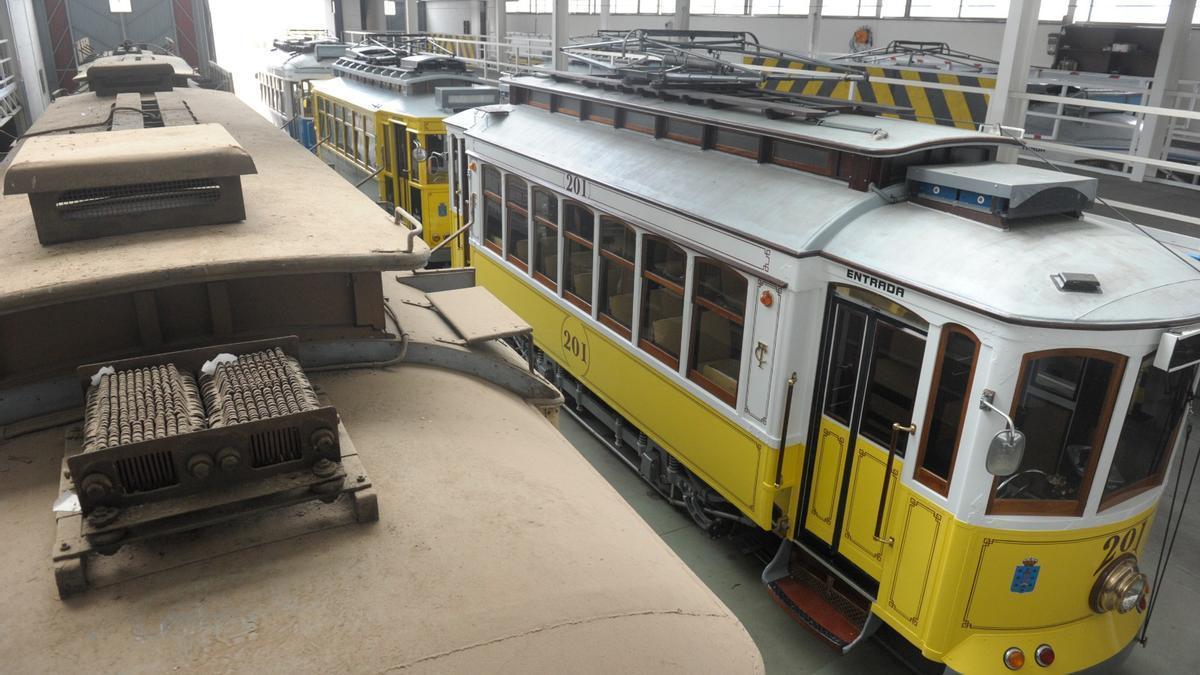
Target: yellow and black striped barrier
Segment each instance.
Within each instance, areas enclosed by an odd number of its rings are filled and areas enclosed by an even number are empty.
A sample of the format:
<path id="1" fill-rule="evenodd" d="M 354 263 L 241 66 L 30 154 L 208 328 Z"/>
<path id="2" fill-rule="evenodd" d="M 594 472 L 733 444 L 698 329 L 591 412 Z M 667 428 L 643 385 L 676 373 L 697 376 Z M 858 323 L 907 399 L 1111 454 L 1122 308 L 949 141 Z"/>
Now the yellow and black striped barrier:
<path id="1" fill-rule="evenodd" d="M 975 130 L 985 119 L 989 96 L 983 93 L 926 87 L 918 84 L 906 85 L 872 81 L 865 85 L 837 80 L 797 80 L 771 77 L 769 73 L 765 88 L 776 91 L 789 92 L 907 108 L 909 111 L 883 116 Z M 995 77 L 955 73 L 866 66 L 865 70 L 871 79 L 882 78 L 987 89 L 995 89 Z M 831 68 L 783 59 L 757 57 L 748 59 L 749 64 L 766 67 L 805 70 L 810 68 L 816 72 L 831 72 Z"/>

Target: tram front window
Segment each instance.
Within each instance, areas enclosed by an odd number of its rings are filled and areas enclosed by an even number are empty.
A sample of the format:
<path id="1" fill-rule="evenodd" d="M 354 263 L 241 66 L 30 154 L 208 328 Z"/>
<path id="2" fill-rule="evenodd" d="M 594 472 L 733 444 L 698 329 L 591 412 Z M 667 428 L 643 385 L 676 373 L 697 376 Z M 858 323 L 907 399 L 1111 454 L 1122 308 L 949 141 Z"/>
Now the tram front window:
<path id="1" fill-rule="evenodd" d="M 995 478 L 995 493 L 991 511 L 995 513 L 1080 515 L 1087 499 L 1089 485 L 1103 442 L 1125 361 L 1121 355 L 1088 350 L 1071 350 L 1027 355 L 1020 375 L 1014 422 L 1027 438 L 1026 447 L 1020 468 L 1013 475 Z"/>
<path id="2" fill-rule="evenodd" d="M 1195 366 L 1170 373 L 1153 367 L 1155 352 L 1142 360 L 1134 391 L 1124 421 L 1111 468 L 1105 482 L 1101 506 L 1106 507 L 1160 484 L 1165 473 L 1171 450 L 1175 445 L 1186 409 L 1188 393 L 1196 371 Z"/>

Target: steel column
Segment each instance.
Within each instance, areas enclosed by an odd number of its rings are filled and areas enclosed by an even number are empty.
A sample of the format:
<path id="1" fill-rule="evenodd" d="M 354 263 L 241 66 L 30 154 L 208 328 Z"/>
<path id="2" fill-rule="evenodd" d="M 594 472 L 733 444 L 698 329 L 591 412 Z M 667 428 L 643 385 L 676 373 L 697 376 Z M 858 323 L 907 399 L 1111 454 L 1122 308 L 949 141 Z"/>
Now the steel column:
<path id="1" fill-rule="evenodd" d="M 1040 8 L 1040 0 L 1014 0 L 1010 4 L 1001 47 L 995 92 L 990 99 L 986 119 L 986 123 L 1023 128 L 1026 108 L 1025 102 L 1011 95 L 1025 93 Z M 1002 146 L 997 157 L 1000 161 L 1016 163 L 1018 149 L 1011 146 Z"/>
<path id="2" fill-rule="evenodd" d="M 1171 0 L 1164 33 L 1160 47 L 1152 87 L 1143 104 L 1153 107 L 1166 107 L 1166 93 L 1178 89 L 1178 82 L 1191 31 L 1191 21 L 1195 10 L 1196 0 Z M 1134 153 L 1138 157 L 1160 159 L 1163 152 L 1172 119 L 1156 115 L 1145 115 Z M 1153 178 L 1155 170 L 1145 164 L 1133 164 L 1131 168 L 1131 181 L 1142 182 L 1148 175 Z"/>

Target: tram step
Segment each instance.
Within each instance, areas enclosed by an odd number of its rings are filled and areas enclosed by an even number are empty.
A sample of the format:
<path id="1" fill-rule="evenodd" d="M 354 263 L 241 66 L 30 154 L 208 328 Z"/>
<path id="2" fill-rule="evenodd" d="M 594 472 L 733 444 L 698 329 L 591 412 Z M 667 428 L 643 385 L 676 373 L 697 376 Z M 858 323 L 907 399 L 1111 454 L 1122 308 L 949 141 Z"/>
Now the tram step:
<path id="1" fill-rule="evenodd" d="M 763 579 L 771 598 L 799 623 L 838 651 L 845 653 L 871 635 L 878 626 L 879 620 L 870 610 L 871 599 L 830 572 L 802 551 L 791 546 L 791 542 L 785 542 L 776 557 L 764 572 Z"/>

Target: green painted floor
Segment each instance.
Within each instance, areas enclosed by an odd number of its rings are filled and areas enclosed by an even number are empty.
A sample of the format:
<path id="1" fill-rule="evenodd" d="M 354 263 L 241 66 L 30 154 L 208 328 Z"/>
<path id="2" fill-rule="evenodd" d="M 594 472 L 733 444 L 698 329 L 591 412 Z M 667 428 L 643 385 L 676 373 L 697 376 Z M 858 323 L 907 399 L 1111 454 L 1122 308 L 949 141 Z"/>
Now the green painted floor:
<path id="1" fill-rule="evenodd" d="M 759 580 L 764 564 L 756 557 L 740 550 L 737 537 L 713 539 L 694 526 L 686 514 L 664 501 L 626 465 L 613 455 L 575 420 L 564 414 L 560 418 L 560 431 L 683 560 L 742 621 L 762 653 L 768 674 L 783 673 L 851 674 L 870 673 L 874 675 L 910 672 L 876 640 L 866 642 L 842 657 L 792 620 L 770 599 Z M 1194 619 L 1196 607 L 1200 607 L 1200 484 L 1187 506 L 1185 525 L 1180 532 L 1158 609 L 1154 615 L 1148 648 L 1135 648 L 1127 660 L 1118 667 L 1097 671 L 1114 675 L 1182 673 L 1200 673 L 1200 623 Z M 1159 549 L 1165 518 L 1159 518 L 1146 547 L 1147 559 L 1154 559 Z M 1036 673 L 1036 669 L 1025 668 L 1025 672 Z"/>

